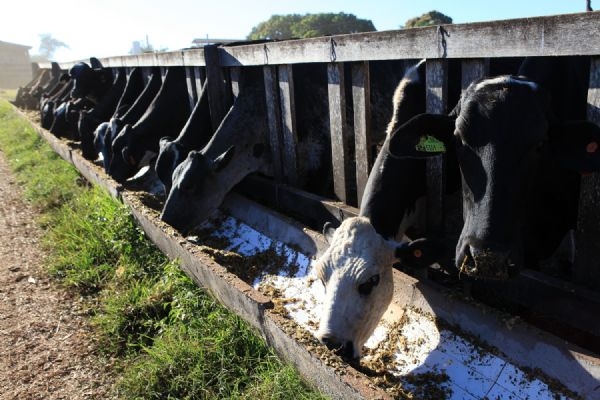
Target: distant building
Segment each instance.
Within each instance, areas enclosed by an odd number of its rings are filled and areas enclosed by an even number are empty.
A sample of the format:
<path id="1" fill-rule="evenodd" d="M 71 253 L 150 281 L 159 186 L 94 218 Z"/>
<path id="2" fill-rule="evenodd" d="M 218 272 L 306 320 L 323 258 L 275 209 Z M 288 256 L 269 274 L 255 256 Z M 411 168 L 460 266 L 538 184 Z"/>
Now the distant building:
<path id="1" fill-rule="evenodd" d="M 33 77 L 32 67 L 28 50 L 32 47 L 6 42 L 0 41 L 0 88 L 17 88 L 31 81 Z"/>

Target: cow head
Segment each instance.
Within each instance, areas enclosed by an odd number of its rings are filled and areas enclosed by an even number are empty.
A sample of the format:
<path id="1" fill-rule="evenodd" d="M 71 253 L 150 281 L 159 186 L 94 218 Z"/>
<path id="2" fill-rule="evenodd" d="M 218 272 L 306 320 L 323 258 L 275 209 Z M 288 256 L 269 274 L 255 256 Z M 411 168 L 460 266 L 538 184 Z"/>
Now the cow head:
<path id="1" fill-rule="evenodd" d="M 137 173 L 142 167 L 146 165 L 150 158 L 155 153 L 147 151 L 143 143 L 136 139 L 133 126 L 126 124 L 112 141 L 112 155 L 109 167 L 109 175 L 118 182 L 122 183 Z"/>
<path id="2" fill-rule="evenodd" d="M 176 167 L 184 160 L 187 155 L 187 152 L 183 145 L 175 141 L 171 138 L 166 137 L 160 139 L 159 146 L 160 150 L 155 164 L 155 169 L 159 178 L 165 187 L 166 192 L 169 193 L 172 185 L 172 174 Z"/>
<path id="3" fill-rule="evenodd" d="M 523 256 L 523 233 L 527 224 L 527 203 L 539 172 L 550 163 L 557 163 L 569 169 L 580 171 L 596 171 L 599 167 L 600 155 L 596 150 L 600 141 L 600 128 L 589 122 L 554 123 L 549 116 L 548 100 L 543 90 L 530 80 L 512 76 L 501 76 L 472 83 L 465 92 L 456 108 L 450 116 L 430 115 L 424 114 L 414 118 L 398 130 L 409 134 L 398 135 L 389 150 L 398 156 L 416 156 L 426 154 L 415 150 L 415 144 L 430 134 L 447 145 L 455 147 L 457 160 L 462 176 L 463 212 L 464 224 L 456 248 L 456 266 L 466 275 L 483 279 L 508 279 L 511 272 L 522 266 Z"/>
<path id="4" fill-rule="evenodd" d="M 92 67 L 86 63 L 82 62 L 78 62 L 71 67 L 69 71 L 69 76 L 75 81 L 70 95 L 75 98 L 82 98 L 86 97 L 95 102 L 108 90 L 112 83 L 112 73 L 110 69 L 106 69 L 95 65 Z"/>
<path id="5" fill-rule="evenodd" d="M 225 171 L 235 154 L 235 147 L 232 146 L 219 156 L 214 159 L 207 157 L 200 151 L 191 151 L 185 160 L 178 165 L 173 172 L 172 179 L 172 186 L 160 217 L 164 221 L 183 233 L 192 229 L 207 218 L 211 213 L 219 207 L 230 188 L 228 182 Z"/>
<path id="6" fill-rule="evenodd" d="M 424 239 L 402 243 L 386 240 L 375 231 L 367 217 L 353 217 L 345 220 L 331 235 L 328 248 L 315 263 L 316 271 L 325 288 L 325 297 L 317 336 L 329 349 L 334 350 L 344 358 L 351 359 L 360 357 L 363 345 L 372 334 L 392 299 L 393 291 L 393 280 L 392 265 L 399 261 L 414 266 L 427 266 L 434 262 L 441 255 L 442 247 L 432 241 Z"/>

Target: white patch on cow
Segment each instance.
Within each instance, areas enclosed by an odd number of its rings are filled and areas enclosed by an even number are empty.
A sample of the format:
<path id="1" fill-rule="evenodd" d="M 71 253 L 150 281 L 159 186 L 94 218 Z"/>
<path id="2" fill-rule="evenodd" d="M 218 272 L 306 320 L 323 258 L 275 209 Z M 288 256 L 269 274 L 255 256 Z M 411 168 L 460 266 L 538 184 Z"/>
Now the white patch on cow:
<path id="1" fill-rule="evenodd" d="M 512 76 L 499 76 L 492 78 L 486 79 L 478 82 L 474 88 L 475 91 L 479 91 L 483 89 L 488 86 L 506 84 L 504 85 L 513 84 L 517 84 L 529 86 L 533 90 L 537 90 L 538 86 L 535 82 L 525 79 L 527 78 L 519 79 Z"/>
<path id="2" fill-rule="evenodd" d="M 398 123 L 396 111 L 401 103 L 406 92 L 406 86 L 412 82 L 416 82 L 420 80 L 418 69 L 425 60 L 421 60 L 420 62 L 407 69 L 402 79 L 396 88 L 394 92 L 393 99 L 393 108 L 394 112 L 386 130 L 386 134 L 389 136 L 396 127 Z"/>
<path id="3" fill-rule="evenodd" d="M 352 342 L 354 357 L 360 357 L 363 345 L 372 334 L 392 299 L 393 289 L 392 264 L 394 260 L 395 242 L 387 241 L 377 233 L 367 218 L 361 217 L 354 217 L 345 220 L 335 232 L 327 250 L 315 263 L 317 274 L 325 286 L 325 294 L 317 337 L 332 339 L 341 346 Z M 361 293 L 360 291 L 374 276 L 378 282 L 369 293 Z"/>

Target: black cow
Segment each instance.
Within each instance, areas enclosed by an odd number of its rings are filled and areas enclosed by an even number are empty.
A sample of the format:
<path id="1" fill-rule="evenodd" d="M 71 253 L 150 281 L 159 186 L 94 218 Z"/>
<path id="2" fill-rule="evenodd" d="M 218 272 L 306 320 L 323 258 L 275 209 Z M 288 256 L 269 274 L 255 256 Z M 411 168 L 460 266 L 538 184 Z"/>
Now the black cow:
<path id="1" fill-rule="evenodd" d="M 522 76 L 505 75 L 473 82 L 464 93 L 455 109 L 449 116 L 424 114 L 415 117 L 401 127 L 390 143 L 390 153 L 395 156 L 408 157 L 423 157 L 428 155 L 414 147 L 427 135 L 433 135 L 444 142 L 447 148 L 455 148 L 463 183 L 463 206 L 464 224 L 456 248 L 456 265 L 465 275 L 485 279 L 508 279 L 512 272 L 523 265 L 534 267 L 541 259 L 550 256 L 567 231 L 575 227 L 579 189 L 579 173 L 600 170 L 600 156 L 596 149 L 600 140 L 600 128 L 591 122 L 585 121 L 586 81 L 589 71 L 589 58 L 556 58 L 552 59 L 526 59 L 521 69 Z"/>
<path id="2" fill-rule="evenodd" d="M 96 104 L 103 98 L 113 84 L 113 76 L 111 68 L 103 68 L 97 59 L 92 57 L 90 60 L 91 66 L 83 62 L 79 62 L 75 64 L 70 68 L 69 73 L 70 77 L 74 80 L 74 85 L 71 94 L 72 98 L 86 98 Z"/>
<path id="3" fill-rule="evenodd" d="M 195 150 L 200 150 L 210 139 L 212 135 L 211 119 L 208 98 L 207 84 L 205 82 L 197 102 L 186 124 L 179 134 L 175 139 L 167 137 L 161 138 L 160 143 L 160 150 L 155 165 L 155 169 L 159 178 L 164 185 L 166 193 L 169 193 L 172 185 L 172 175 L 174 170 L 187 156 L 190 151 Z"/>
<path id="4" fill-rule="evenodd" d="M 49 90 L 41 95 L 40 106 L 40 114 L 41 126 L 46 129 L 50 129 L 54 120 L 54 112 L 56 107 L 61 103 L 69 99 L 72 86 L 72 81 L 68 74 L 62 74 L 57 83 Z"/>
<path id="5" fill-rule="evenodd" d="M 19 87 L 16 94 L 15 99 L 12 103 L 19 108 L 30 109 L 35 109 L 38 107 L 39 99 L 35 99 L 34 94 L 38 89 L 49 82 L 51 78 L 51 71 L 47 69 L 39 69 L 33 79 L 23 87 Z"/>
<path id="6" fill-rule="evenodd" d="M 149 154 L 156 154 L 159 150 L 159 142 L 162 137 L 178 134 L 185 123 L 190 113 L 185 72 L 183 68 L 173 67 L 168 69 L 161 88 L 144 114 L 133 126 L 126 124 L 112 141 L 112 156 L 108 173 L 118 182 L 122 182 L 131 177 L 143 167 L 142 163 Z"/>
<path id="7" fill-rule="evenodd" d="M 98 158 L 98 153 L 95 148 L 94 143 L 94 132 L 100 123 L 108 121 L 115 112 L 117 108 L 119 100 L 123 94 L 127 81 L 127 74 L 123 71 L 118 69 L 114 82 L 102 97 L 91 109 L 82 111 L 79 115 L 78 124 L 78 135 L 81 142 L 81 149 L 83 157 L 92 161 Z"/>
<path id="8" fill-rule="evenodd" d="M 154 99 L 161 87 L 162 83 L 161 75 L 159 67 L 154 67 L 151 72 L 148 82 L 144 85 L 142 71 L 138 69 L 132 75 L 125 90 L 124 97 L 118 106 L 116 114 L 111 118 L 108 124 L 101 124 L 94 133 L 94 145 L 98 153 L 102 154 L 104 168 L 108 173 L 112 159 L 112 141 L 125 125 L 132 125 L 136 123 L 146 111 Z"/>
<path id="9" fill-rule="evenodd" d="M 262 69 L 246 68 L 242 72 L 239 95 L 209 142 L 200 151 L 191 151 L 185 160 L 176 167 L 172 176 L 172 186 L 161 214 L 163 220 L 182 232 L 186 232 L 205 220 L 212 212 L 220 206 L 226 194 L 247 175 L 256 172 L 272 176 L 272 161 L 268 135 L 266 105 Z M 331 152 L 327 103 L 327 75 L 325 65 L 298 65 L 294 71 L 296 115 L 298 166 L 297 171 L 284 171 L 284 179 L 295 180 L 297 185 L 318 194 L 331 193 Z"/>

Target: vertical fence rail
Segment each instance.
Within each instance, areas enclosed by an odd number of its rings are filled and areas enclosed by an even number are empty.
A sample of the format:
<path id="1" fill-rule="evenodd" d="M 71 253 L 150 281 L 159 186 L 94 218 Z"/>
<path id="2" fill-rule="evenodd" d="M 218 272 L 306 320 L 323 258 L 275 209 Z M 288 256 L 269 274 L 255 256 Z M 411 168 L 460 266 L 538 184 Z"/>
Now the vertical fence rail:
<path id="1" fill-rule="evenodd" d="M 353 179 L 349 145 L 349 135 L 346 116 L 346 104 L 344 64 L 340 63 L 330 63 L 327 67 L 329 110 L 333 173 L 334 187 L 334 192 L 338 199 L 345 203 L 350 203 L 352 198 L 351 187 L 348 180 Z"/>
<path id="2" fill-rule="evenodd" d="M 203 88 L 203 85 L 206 79 L 206 75 L 205 68 L 203 67 L 193 67 L 194 78 L 196 90 L 196 92 L 199 98 L 201 92 Z"/>
<path id="3" fill-rule="evenodd" d="M 220 67 L 218 51 L 218 46 L 214 45 L 208 45 L 204 47 L 204 55 L 206 63 L 207 87 L 209 98 L 209 102 L 213 132 L 217 129 L 232 104 L 232 100 L 231 89 L 228 76 L 223 67 Z"/>
<path id="4" fill-rule="evenodd" d="M 600 288 L 600 172 L 585 176 L 582 175 L 576 238 L 576 255 L 574 271 L 574 279 L 579 283 L 596 288 Z M 591 63 L 588 96 L 588 120 L 600 125 L 600 57 L 593 57 Z M 596 143 L 596 147 L 588 150 L 600 151 Z"/>
<path id="5" fill-rule="evenodd" d="M 297 148 L 298 140 L 296 124 L 296 118 L 294 94 L 293 69 L 291 64 L 279 65 L 278 72 L 279 92 L 281 119 L 283 149 L 282 150 L 282 162 L 283 172 L 287 182 L 292 185 L 297 185 L 299 180 Z"/>
<path id="6" fill-rule="evenodd" d="M 484 77 L 489 74 L 489 59 L 467 59 L 462 61 L 461 70 L 462 75 L 461 80 L 461 86 L 462 92 L 469 86 L 471 82 Z"/>
<path id="7" fill-rule="evenodd" d="M 443 230 L 444 218 L 443 207 L 445 187 L 444 170 L 444 157 L 442 155 L 428 158 L 426 162 L 427 188 L 427 217 L 426 215 L 427 232 L 435 234 L 441 234 Z M 447 60 L 443 59 L 428 59 L 426 65 L 426 112 L 440 114 L 446 113 L 448 106 L 448 69 Z"/>
<path id="8" fill-rule="evenodd" d="M 185 67 L 186 81 L 190 110 L 194 110 L 193 109 L 198 97 L 198 92 L 197 94 L 194 80 L 195 80 L 192 68 L 190 67 Z"/>
<path id="9" fill-rule="evenodd" d="M 263 66 L 263 76 L 265 88 L 265 94 L 267 114 L 270 146 L 275 180 L 280 183 L 283 181 L 282 160 L 281 154 L 282 132 L 282 118 L 280 105 L 277 75 L 277 66 Z"/>
<path id="10" fill-rule="evenodd" d="M 360 208 L 360 206 L 364 191 L 370 170 L 371 161 L 371 118 L 370 95 L 370 67 L 369 62 L 352 63 L 352 97 L 354 113 L 354 128 L 356 173 L 357 203 Z"/>

